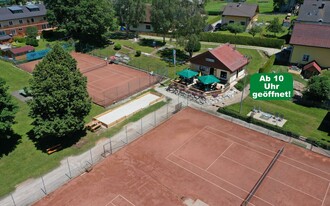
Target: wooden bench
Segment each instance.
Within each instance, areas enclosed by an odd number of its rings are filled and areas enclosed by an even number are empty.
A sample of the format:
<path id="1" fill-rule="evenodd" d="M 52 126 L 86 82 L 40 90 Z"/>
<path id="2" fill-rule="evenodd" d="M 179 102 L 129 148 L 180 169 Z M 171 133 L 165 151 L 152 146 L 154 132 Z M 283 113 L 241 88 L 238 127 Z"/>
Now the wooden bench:
<path id="1" fill-rule="evenodd" d="M 91 122 L 86 125 L 86 127 L 87 129 L 93 132 L 94 132 L 101 128 L 102 125 L 101 124 L 99 121 L 93 121 Z"/>
<path id="2" fill-rule="evenodd" d="M 61 144 L 58 144 L 54 146 L 47 149 L 46 150 L 48 154 L 51 154 L 61 149 L 62 149 L 62 148 Z"/>

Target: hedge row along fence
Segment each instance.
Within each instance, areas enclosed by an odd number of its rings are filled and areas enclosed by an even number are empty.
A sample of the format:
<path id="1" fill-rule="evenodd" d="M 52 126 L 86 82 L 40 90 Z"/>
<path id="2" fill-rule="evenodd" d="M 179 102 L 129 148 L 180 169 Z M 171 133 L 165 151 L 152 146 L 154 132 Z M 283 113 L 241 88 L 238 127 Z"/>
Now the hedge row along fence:
<path id="1" fill-rule="evenodd" d="M 259 46 L 263 47 L 280 48 L 285 44 L 285 40 L 281 39 L 269 38 L 257 37 L 241 36 L 226 34 L 216 33 L 218 32 L 212 33 L 206 32 L 202 32 L 200 35 L 200 41 L 212 42 L 225 43 L 237 44 L 244 45 Z"/>
<path id="2" fill-rule="evenodd" d="M 280 127 L 268 124 L 261 121 L 257 120 L 250 116 L 245 116 L 238 113 L 230 109 L 224 108 L 219 108 L 218 111 L 220 113 L 225 114 L 232 117 L 242 120 L 249 123 L 253 123 L 254 124 L 265 128 L 293 138 L 299 139 L 300 135 L 296 133 L 284 129 Z M 308 138 L 305 141 L 313 145 L 318 146 L 325 149 L 330 149 L 330 144 L 328 143 L 323 142 Z"/>

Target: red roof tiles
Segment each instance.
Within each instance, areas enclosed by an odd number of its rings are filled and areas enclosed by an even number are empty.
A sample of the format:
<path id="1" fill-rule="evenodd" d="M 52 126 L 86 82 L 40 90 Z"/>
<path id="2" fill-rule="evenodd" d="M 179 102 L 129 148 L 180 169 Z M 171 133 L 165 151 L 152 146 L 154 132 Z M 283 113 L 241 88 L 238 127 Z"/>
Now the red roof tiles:
<path id="1" fill-rule="evenodd" d="M 26 53 L 32 51 L 33 51 L 36 49 L 32 46 L 28 46 L 30 45 L 22 47 L 17 48 L 13 48 L 9 50 L 14 54 L 14 55 Z"/>
<path id="2" fill-rule="evenodd" d="M 234 72 L 239 69 L 248 64 L 248 59 L 241 54 L 241 53 L 236 50 L 235 50 L 233 46 L 229 44 L 225 44 L 225 45 L 220 46 L 209 51 L 205 52 L 190 59 L 190 62 L 196 64 L 210 67 L 229 70 L 229 71 Z"/>
<path id="3" fill-rule="evenodd" d="M 321 72 L 321 69 L 319 65 L 314 61 L 311 62 L 307 64 L 303 67 L 303 70 L 310 70 L 308 71 L 314 70 L 318 70 L 316 71 Z"/>
<path id="4" fill-rule="evenodd" d="M 330 26 L 328 25 L 309 24 L 305 23 L 295 23 L 290 41 L 290 44 L 295 45 L 310 46 L 315 47 L 330 48 L 330 40 L 329 36 L 330 32 Z"/>

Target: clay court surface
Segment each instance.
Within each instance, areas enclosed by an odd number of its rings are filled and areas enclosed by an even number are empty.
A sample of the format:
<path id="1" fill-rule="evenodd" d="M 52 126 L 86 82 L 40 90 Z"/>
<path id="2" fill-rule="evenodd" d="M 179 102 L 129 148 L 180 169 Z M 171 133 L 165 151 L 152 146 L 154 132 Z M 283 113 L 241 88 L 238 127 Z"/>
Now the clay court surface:
<path id="1" fill-rule="evenodd" d="M 109 157 L 94 167 L 92 171 L 73 180 L 41 200 L 35 205 L 93 205 L 106 206 L 136 205 L 147 206 L 162 205 L 166 206 L 175 205 L 183 205 L 183 199 L 201 200 L 209 205 L 218 205 L 222 206 L 233 205 L 239 206 L 257 181 L 280 148 L 285 145 L 285 149 L 249 203 L 251 205 L 325 206 L 330 205 L 330 193 L 329 189 L 330 175 L 330 159 L 302 148 L 279 141 L 260 133 L 248 129 L 191 108 L 186 108 L 139 139 Z"/>
<path id="2" fill-rule="evenodd" d="M 98 104 L 102 106 L 108 106 L 117 101 L 132 95 L 133 94 L 146 88 L 157 82 L 156 76 L 152 76 L 147 73 L 143 72 L 127 67 L 120 65 L 112 64 L 108 64 L 105 60 L 85 54 L 73 52 L 72 51 L 71 56 L 77 60 L 77 66 L 82 73 L 87 77 L 88 83 L 87 87 L 89 94 L 92 98 L 94 103 Z M 31 73 L 37 64 L 41 60 L 26 63 L 19 65 L 20 68 L 26 71 Z"/>

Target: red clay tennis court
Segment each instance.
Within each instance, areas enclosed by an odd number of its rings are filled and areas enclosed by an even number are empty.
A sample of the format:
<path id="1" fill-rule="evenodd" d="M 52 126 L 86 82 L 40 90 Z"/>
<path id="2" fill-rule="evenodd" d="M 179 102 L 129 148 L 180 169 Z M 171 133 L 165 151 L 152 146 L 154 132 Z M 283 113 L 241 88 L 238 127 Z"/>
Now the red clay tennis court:
<path id="1" fill-rule="evenodd" d="M 105 107 L 110 105 L 120 100 L 130 96 L 137 92 L 147 88 L 153 84 L 157 83 L 157 78 L 145 72 L 139 71 L 125 66 L 113 64 L 108 64 L 107 61 L 101 59 L 96 57 L 91 56 L 87 54 L 72 52 L 71 56 L 77 60 L 77 66 L 82 73 L 87 77 L 88 81 L 87 87 L 89 94 L 92 98 L 94 103 L 98 104 Z M 37 64 L 41 60 L 26 63 L 19 65 L 20 68 L 31 73 Z"/>
<path id="2" fill-rule="evenodd" d="M 330 205 L 330 193 L 329 189 L 330 173 L 330 159 L 326 157 L 272 138 L 208 114 L 191 108 L 187 108 L 174 115 L 170 119 L 95 166 L 92 171 L 73 180 L 35 204 L 38 205 L 98 205 L 102 206 L 139 205 L 145 206 L 164 205 L 184 205 L 183 201 L 188 199 L 201 201 L 208 205 L 241 205 L 244 200 L 272 160 L 277 151 L 284 146 L 284 150 L 250 201 L 247 205 L 294 205 L 323 206 Z"/>

